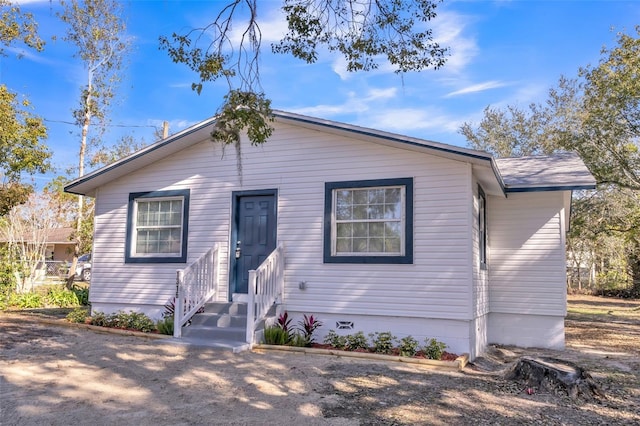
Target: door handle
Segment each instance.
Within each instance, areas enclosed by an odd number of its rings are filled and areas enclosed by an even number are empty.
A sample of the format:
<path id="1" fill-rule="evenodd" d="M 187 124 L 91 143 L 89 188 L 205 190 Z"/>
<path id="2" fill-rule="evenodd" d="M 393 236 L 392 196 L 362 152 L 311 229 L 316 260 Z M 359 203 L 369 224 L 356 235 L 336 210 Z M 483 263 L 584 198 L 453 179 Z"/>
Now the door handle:
<path id="1" fill-rule="evenodd" d="M 241 241 L 237 241 L 236 245 L 235 254 L 235 258 L 238 259 L 241 257 L 241 249 L 240 247 Z"/>

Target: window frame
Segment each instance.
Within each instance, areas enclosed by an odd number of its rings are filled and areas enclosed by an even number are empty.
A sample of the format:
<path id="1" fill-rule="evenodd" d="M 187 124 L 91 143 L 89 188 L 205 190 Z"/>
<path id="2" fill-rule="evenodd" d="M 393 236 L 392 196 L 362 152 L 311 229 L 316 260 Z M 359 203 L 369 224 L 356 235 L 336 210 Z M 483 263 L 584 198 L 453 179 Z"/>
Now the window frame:
<path id="1" fill-rule="evenodd" d="M 478 257 L 481 270 L 488 270 L 487 261 L 487 228 L 486 205 L 487 207 L 486 198 L 486 194 L 480 185 L 478 185 Z"/>
<path id="2" fill-rule="evenodd" d="M 189 212 L 190 189 L 183 190 L 171 190 L 130 193 L 129 198 L 127 216 L 127 229 L 125 249 L 125 263 L 186 263 L 187 258 L 188 236 Z M 136 216 L 137 208 L 138 200 L 149 201 L 176 200 L 182 199 L 182 212 L 181 235 L 180 253 L 169 255 L 165 253 L 139 254 L 135 253 L 137 230 Z"/>
<path id="3" fill-rule="evenodd" d="M 325 263 L 353 263 L 376 264 L 413 264 L 413 178 L 394 178 L 392 179 L 360 180 L 356 181 L 325 182 L 324 238 L 323 257 Z M 404 222 L 402 229 L 403 234 L 401 238 L 401 254 L 385 254 L 341 255 L 334 252 L 336 240 L 335 199 L 335 191 L 342 189 L 346 190 L 372 188 L 397 187 L 404 187 L 404 201 L 402 214 Z"/>

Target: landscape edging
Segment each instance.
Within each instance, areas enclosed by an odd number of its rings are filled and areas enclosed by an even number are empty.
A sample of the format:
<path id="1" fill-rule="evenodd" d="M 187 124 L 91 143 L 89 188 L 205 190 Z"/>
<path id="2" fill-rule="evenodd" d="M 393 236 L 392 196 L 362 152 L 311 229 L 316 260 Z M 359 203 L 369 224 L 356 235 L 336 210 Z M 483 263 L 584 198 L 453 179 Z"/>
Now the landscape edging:
<path id="1" fill-rule="evenodd" d="M 378 354 L 366 352 L 361 352 L 347 351 L 335 349 L 327 349 L 289 346 L 283 345 L 274 345 L 258 344 L 253 347 L 253 350 L 276 350 L 288 352 L 300 352 L 305 354 L 324 355 L 329 355 L 364 359 L 392 361 L 399 362 L 416 364 L 447 369 L 462 370 L 468 362 L 468 354 L 462 354 L 452 361 L 445 361 L 390 355 Z"/>
<path id="2" fill-rule="evenodd" d="M 107 327 L 98 326 L 87 324 L 77 323 L 73 323 L 63 319 L 55 320 L 43 318 L 39 318 L 38 321 L 46 324 L 66 326 L 66 327 L 86 329 L 98 332 L 116 334 L 139 337 L 144 337 L 152 339 L 165 339 L 172 338 L 173 336 L 156 333 L 143 332 Z"/>

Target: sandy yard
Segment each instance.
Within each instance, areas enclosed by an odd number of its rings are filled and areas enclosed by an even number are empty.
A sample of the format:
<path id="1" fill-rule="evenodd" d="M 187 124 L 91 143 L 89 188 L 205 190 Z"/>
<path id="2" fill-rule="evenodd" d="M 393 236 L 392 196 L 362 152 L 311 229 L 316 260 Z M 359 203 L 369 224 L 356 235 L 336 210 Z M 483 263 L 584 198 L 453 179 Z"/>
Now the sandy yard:
<path id="1" fill-rule="evenodd" d="M 0 425 L 204 425 L 208 424 L 251 425 L 269 424 L 340 425 L 548 424 L 553 425 L 640 424 L 640 302 L 570 295 L 569 315 L 566 323 L 567 349 L 563 351 L 497 348 L 461 372 L 436 370 L 414 365 L 328 356 L 275 352 L 233 354 L 212 349 L 176 346 L 153 340 L 43 324 L 35 316 L 0 312 Z M 542 389 L 529 396 L 521 385 L 504 379 L 502 373 L 519 355 L 545 355 L 575 362 L 588 370 L 607 395 L 606 399 L 572 400 L 566 395 Z"/>

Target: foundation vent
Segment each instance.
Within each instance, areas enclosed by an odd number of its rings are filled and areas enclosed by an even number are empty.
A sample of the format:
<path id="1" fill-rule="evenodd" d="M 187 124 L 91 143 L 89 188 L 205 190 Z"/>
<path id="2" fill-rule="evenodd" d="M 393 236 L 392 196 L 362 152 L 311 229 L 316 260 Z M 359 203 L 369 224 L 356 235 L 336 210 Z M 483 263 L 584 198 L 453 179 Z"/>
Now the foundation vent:
<path id="1" fill-rule="evenodd" d="M 353 321 L 337 321 L 336 324 L 336 329 L 341 330 L 350 330 L 354 328 L 354 324 Z"/>

